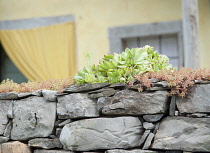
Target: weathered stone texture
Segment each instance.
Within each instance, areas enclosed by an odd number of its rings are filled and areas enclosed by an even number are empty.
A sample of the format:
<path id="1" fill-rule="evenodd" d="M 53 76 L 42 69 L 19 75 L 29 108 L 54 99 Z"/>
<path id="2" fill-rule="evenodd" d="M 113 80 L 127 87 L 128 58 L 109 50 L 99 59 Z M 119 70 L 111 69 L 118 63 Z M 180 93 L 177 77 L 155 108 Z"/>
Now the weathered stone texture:
<path id="1" fill-rule="evenodd" d="M 153 142 L 152 148 L 156 149 L 175 150 L 179 150 L 197 152 L 210 152 L 210 118 L 197 118 L 177 117 L 168 117 L 162 121 L 155 137 L 154 144 Z"/>
<path id="2" fill-rule="evenodd" d="M 61 103 L 65 103 L 61 105 L 63 106 L 61 107 L 66 107 L 60 110 L 66 109 L 66 111 L 70 117 L 71 118 L 75 118 L 92 117 L 98 117 L 99 115 L 99 111 L 97 109 L 97 100 L 88 97 L 88 94 L 77 93 L 73 93 L 75 94 L 66 95 L 62 97 L 58 98 L 58 102 Z"/>
<path id="3" fill-rule="evenodd" d="M 7 142 L 8 140 L 9 142 L 9 138 L 7 137 L 0 136 L 0 144 L 3 143 Z"/>
<path id="4" fill-rule="evenodd" d="M 109 85 L 109 83 L 91 83 L 87 84 L 77 85 L 72 85 L 64 89 L 63 91 L 69 93 L 73 93 L 82 92 L 95 90 L 100 89 Z"/>
<path id="5" fill-rule="evenodd" d="M 0 100 L 15 100 L 19 98 L 18 95 L 18 93 L 9 92 L 7 93 L 0 93 Z"/>
<path id="6" fill-rule="evenodd" d="M 79 121 L 73 122 L 64 126 L 61 133 L 60 140 L 65 149 L 69 150 L 78 151 L 87 151 L 99 149 L 103 149 L 124 148 L 130 148 L 135 147 L 139 145 L 139 141 L 143 132 L 142 125 L 141 121 L 136 117 L 117 117 L 115 118 L 101 118 L 81 120 Z"/>
<path id="7" fill-rule="evenodd" d="M 42 148 L 47 149 L 58 148 L 62 148 L 62 146 L 58 138 L 53 139 L 43 138 L 35 138 L 37 139 L 33 139 L 28 142 L 28 145 L 32 147 Z"/>
<path id="8" fill-rule="evenodd" d="M 0 135 L 4 135 L 3 134 L 8 122 L 7 114 L 9 109 L 9 107 L 12 102 L 11 100 L 0 100 Z"/>
<path id="9" fill-rule="evenodd" d="M 55 96 L 57 93 L 57 91 L 47 90 L 42 90 L 42 94 L 45 100 L 48 101 L 53 101 L 51 102 L 57 101 L 57 97 Z"/>
<path id="10" fill-rule="evenodd" d="M 153 122 L 157 122 L 161 120 L 164 115 L 165 114 L 156 114 L 152 115 L 144 115 L 143 118 L 145 121 L 153 123 Z"/>
<path id="11" fill-rule="evenodd" d="M 116 149 L 114 150 L 108 150 L 104 153 L 158 153 L 158 151 L 146 150 L 137 149 L 127 150 Z"/>
<path id="12" fill-rule="evenodd" d="M 71 151 L 59 150 L 43 150 L 38 149 L 34 150 L 34 153 L 75 153 Z"/>
<path id="13" fill-rule="evenodd" d="M 14 112 L 13 127 L 11 131 L 11 139 L 16 140 L 26 140 L 32 138 L 41 137 L 45 137 L 49 136 L 52 132 L 53 131 L 56 114 L 56 103 L 52 102 L 47 102 L 41 97 L 30 97 L 25 99 L 19 100 L 14 103 Z"/>
<path id="14" fill-rule="evenodd" d="M 123 90 L 121 91 L 116 93 L 114 97 L 113 98 L 113 104 L 106 106 L 102 109 L 102 113 L 108 115 L 136 115 L 151 114 L 162 113 L 166 113 L 166 112 L 168 108 L 168 100 L 167 91 L 160 91 L 145 93 L 141 93 L 129 90 Z"/>
<path id="15" fill-rule="evenodd" d="M 14 142 L 9 142 L 1 144 L 0 147 L 0 153 L 32 153 L 30 147 L 25 144 L 18 141 L 12 141 Z"/>
<path id="16" fill-rule="evenodd" d="M 194 85 L 191 92 L 189 94 L 186 98 L 182 98 L 178 97 L 176 98 L 176 102 L 178 109 L 180 112 L 181 113 L 196 113 L 201 112 L 206 113 L 210 113 L 210 93 L 209 95 L 210 88 L 210 84 L 205 84 L 207 85 Z"/>

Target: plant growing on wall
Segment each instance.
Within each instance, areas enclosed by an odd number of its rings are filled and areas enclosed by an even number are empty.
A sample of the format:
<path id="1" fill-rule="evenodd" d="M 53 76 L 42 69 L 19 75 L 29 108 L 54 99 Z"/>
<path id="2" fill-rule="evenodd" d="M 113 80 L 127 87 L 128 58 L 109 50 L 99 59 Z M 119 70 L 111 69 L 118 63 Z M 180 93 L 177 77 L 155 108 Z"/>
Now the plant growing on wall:
<path id="1" fill-rule="evenodd" d="M 134 76 L 141 73 L 152 71 L 157 71 L 162 70 L 166 68 L 171 68 L 173 67 L 169 64 L 169 60 L 168 57 L 164 55 L 160 55 L 156 52 L 153 51 L 153 47 L 151 47 L 147 45 L 146 47 L 140 48 L 127 49 L 123 52 L 120 54 L 114 53 L 112 56 L 111 54 L 105 55 L 103 59 L 96 65 L 92 65 L 78 72 L 75 77 L 74 77 L 77 83 L 77 84 L 92 83 L 103 83 L 107 82 L 111 83 L 111 84 L 120 82 L 123 83 L 130 82 L 128 81 L 134 80 Z"/>
<path id="2" fill-rule="evenodd" d="M 62 92 L 63 89 L 70 85 L 74 83 L 73 80 L 72 76 L 71 78 L 61 79 L 56 79 L 46 80 L 42 82 L 34 81 L 29 81 L 26 83 L 16 84 L 18 83 L 13 82 L 13 80 L 8 80 L 10 79 L 3 80 L 0 84 L 0 93 L 13 92 L 23 93 L 26 92 L 33 92 L 42 89 L 50 90 L 54 90 L 60 92 Z"/>
<path id="3" fill-rule="evenodd" d="M 166 81 L 168 87 L 170 87 L 171 91 L 170 89 L 169 95 L 174 95 L 176 94 L 181 97 L 185 97 L 188 92 L 190 91 L 190 87 L 192 87 L 197 81 L 198 83 L 201 81 L 209 81 L 210 79 L 210 69 L 198 69 L 194 70 L 191 68 L 185 68 L 181 67 L 180 70 L 172 69 L 165 69 L 157 72 L 153 71 L 151 71 L 147 73 L 143 73 L 135 76 L 135 79 L 138 81 L 134 83 L 139 85 L 139 91 L 143 91 L 145 87 L 146 88 L 149 88 L 153 86 L 152 81 L 151 83 L 150 79 L 154 78 L 160 81 Z M 132 87 L 132 82 L 130 84 Z"/>

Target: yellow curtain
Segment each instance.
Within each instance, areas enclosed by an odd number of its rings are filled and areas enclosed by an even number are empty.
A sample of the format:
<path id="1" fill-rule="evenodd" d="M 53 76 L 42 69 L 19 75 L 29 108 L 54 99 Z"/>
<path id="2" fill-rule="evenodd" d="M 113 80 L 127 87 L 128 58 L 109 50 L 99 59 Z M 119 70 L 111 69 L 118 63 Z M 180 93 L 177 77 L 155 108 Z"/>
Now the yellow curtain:
<path id="1" fill-rule="evenodd" d="M 76 70 L 75 51 L 74 30 L 74 26 L 72 22 L 64 23 L 55 25 L 36 28 L 32 29 L 22 30 L 0 30 L 0 40 L 6 52 L 10 58 L 20 71 L 30 80 L 35 81 L 35 80 L 40 81 L 51 79 L 67 78 L 75 75 Z"/>

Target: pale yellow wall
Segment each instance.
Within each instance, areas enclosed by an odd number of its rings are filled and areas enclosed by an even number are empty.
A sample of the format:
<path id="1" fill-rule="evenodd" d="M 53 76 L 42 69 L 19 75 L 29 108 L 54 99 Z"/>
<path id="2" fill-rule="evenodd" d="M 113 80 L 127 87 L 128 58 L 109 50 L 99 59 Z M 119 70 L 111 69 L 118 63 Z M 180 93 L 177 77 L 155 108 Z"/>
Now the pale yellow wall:
<path id="1" fill-rule="evenodd" d="M 200 53 L 201 67 L 203 67 L 210 68 L 210 1 L 208 0 L 199 0 L 199 30 L 200 48 Z"/>
<path id="2" fill-rule="evenodd" d="M 103 56 L 109 52 L 108 29 L 109 27 L 116 26 L 138 24 L 156 22 L 172 20 L 177 20 L 181 19 L 181 0 L 0 0 L 0 20 L 18 19 L 36 17 L 47 16 L 51 16 L 71 14 L 75 16 L 76 33 L 77 53 L 78 69 L 80 69 L 88 63 L 85 56 L 89 52 L 92 58 L 92 63 L 97 63 Z M 206 45 L 202 45 L 201 44 L 202 48 L 206 48 Z M 206 22 L 203 18 L 201 22 Z M 202 41 L 205 38 L 201 37 Z"/>

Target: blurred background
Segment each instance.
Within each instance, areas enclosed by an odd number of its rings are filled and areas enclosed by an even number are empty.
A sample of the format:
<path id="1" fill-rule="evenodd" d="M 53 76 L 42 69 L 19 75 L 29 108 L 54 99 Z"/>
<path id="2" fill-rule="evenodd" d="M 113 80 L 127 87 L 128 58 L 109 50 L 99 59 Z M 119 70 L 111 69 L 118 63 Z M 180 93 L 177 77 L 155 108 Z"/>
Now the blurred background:
<path id="1" fill-rule="evenodd" d="M 29 80 L 35 80 L 42 81 L 48 79 L 67 78 L 75 75 L 76 72 L 86 66 L 96 63 L 106 54 L 115 52 L 120 53 L 126 48 L 142 47 L 146 45 L 150 45 L 161 54 L 167 55 L 170 59 L 170 63 L 177 67 L 183 66 L 197 68 L 195 67 L 210 68 L 210 64 L 209 60 L 210 54 L 209 47 L 210 49 L 210 0 L 18 0 L 0 0 L 0 81 L 8 78 L 20 83 Z"/>

